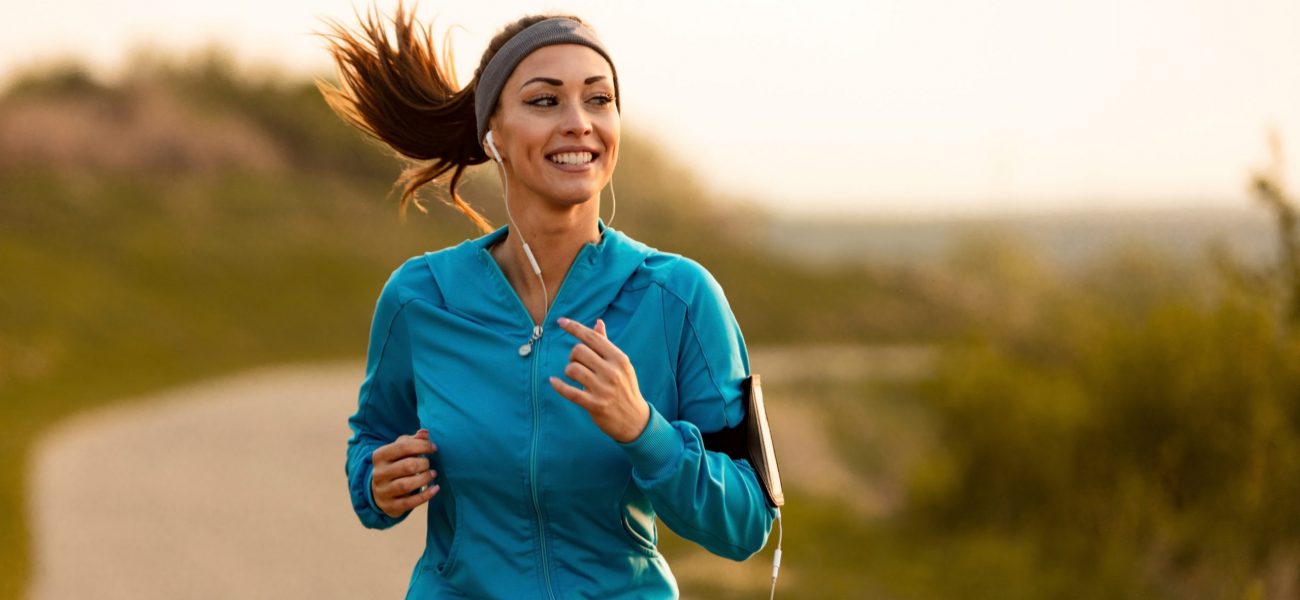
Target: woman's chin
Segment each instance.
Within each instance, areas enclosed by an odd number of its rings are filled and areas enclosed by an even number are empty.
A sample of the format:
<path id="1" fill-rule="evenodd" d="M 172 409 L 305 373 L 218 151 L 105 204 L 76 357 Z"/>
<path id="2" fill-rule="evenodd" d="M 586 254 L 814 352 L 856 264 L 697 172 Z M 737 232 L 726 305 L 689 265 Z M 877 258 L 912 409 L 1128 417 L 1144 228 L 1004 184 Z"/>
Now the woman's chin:
<path id="1" fill-rule="evenodd" d="M 565 206 L 576 206 L 598 199 L 600 192 L 600 188 L 592 186 L 584 186 L 580 187 L 568 187 L 560 189 L 554 189 L 548 195 L 553 203 Z"/>

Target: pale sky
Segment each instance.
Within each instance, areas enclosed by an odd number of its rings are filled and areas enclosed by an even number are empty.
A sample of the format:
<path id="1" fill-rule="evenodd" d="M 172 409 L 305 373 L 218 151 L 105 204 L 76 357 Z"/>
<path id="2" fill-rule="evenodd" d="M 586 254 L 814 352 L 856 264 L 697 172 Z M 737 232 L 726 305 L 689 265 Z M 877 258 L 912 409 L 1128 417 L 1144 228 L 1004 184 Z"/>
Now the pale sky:
<path id="1" fill-rule="evenodd" d="M 613 55 L 620 77 L 625 129 L 649 133 L 696 170 L 718 195 L 754 199 L 782 214 L 940 215 L 1101 207 L 1248 206 L 1247 172 L 1265 161 L 1265 127 L 1277 123 L 1290 154 L 1289 180 L 1300 186 L 1300 0 L 980 0 L 876 0 L 837 2 L 517 0 L 423 1 L 418 8 L 423 19 L 437 18 L 435 32 L 459 24 L 454 36 L 462 76 L 468 78 L 489 37 L 505 23 L 526 13 L 556 10 L 578 14 L 597 28 Z M 0 77 L 32 62 L 74 55 L 110 73 L 133 48 L 146 44 L 183 52 L 215 41 L 231 48 L 242 63 L 271 64 L 299 73 L 332 73 L 322 42 L 311 34 L 326 16 L 354 24 L 352 0 L 220 0 L 216 2 L 47 0 L 9 3 L 0 30 Z M 397 1 L 378 0 L 389 13 Z"/>

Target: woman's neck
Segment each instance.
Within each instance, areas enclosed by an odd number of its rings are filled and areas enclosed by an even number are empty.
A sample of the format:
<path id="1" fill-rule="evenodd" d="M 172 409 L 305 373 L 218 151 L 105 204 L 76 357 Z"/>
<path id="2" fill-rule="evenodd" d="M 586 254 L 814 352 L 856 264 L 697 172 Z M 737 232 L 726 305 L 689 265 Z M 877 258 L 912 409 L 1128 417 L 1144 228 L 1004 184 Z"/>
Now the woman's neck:
<path id="1" fill-rule="evenodd" d="M 523 303 L 535 323 L 541 323 L 547 309 L 552 303 L 575 258 L 585 244 L 599 241 L 600 234 L 597 220 L 599 201 L 595 200 L 558 211 L 520 210 L 511 207 L 515 226 L 509 227 L 504 238 L 489 250 Z M 524 250 L 520 235 L 527 243 L 541 270 L 547 296 L 543 303 L 542 287 Z M 537 202 L 524 206 L 538 206 Z"/>

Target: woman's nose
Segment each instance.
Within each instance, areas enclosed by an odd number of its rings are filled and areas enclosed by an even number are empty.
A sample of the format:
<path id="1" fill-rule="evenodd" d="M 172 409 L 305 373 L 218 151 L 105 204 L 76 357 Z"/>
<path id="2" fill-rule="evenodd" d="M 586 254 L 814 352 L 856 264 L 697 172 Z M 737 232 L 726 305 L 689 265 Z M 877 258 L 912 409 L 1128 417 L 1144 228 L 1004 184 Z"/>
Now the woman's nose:
<path id="1" fill-rule="evenodd" d="M 591 132 L 591 119 L 580 102 L 572 102 L 567 104 L 566 109 L 563 114 L 562 126 L 564 134 L 573 134 L 580 137 Z"/>

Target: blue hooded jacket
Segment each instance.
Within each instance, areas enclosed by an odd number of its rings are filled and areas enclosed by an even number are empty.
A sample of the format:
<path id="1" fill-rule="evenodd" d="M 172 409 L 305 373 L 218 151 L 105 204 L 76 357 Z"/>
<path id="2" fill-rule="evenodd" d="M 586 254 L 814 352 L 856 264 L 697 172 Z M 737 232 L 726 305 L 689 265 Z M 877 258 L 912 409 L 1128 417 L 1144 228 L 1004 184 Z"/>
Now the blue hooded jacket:
<path id="1" fill-rule="evenodd" d="M 373 450 L 425 427 L 439 450 L 429 457 L 441 489 L 428 504 L 426 548 L 414 567 L 407 598 L 677 598 L 677 583 L 657 547 L 656 519 L 717 555 L 743 561 L 764 547 L 774 517 L 749 462 L 702 449 L 701 434 L 737 425 L 742 417 L 741 382 L 749 373 L 748 357 L 739 326 L 716 279 L 696 261 L 646 246 L 601 223 L 601 240 L 581 247 L 546 317 L 545 333 L 526 357 L 518 349 L 532 337 L 532 318 L 486 248 L 506 234 L 506 227 L 459 245 L 413 257 L 395 270 L 378 297 L 357 413 L 351 417 L 346 466 L 353 508 L 365 527 L 383 529 L 401 522 L 376 508 L 370 490 Z M 598 317 L 605 321 L 608 338 L 631 359 L 642 395 L 650 405 L 650 420 L 640 437 L 623 445 L 604 434 L 581 407 L 557 394 L 546 379 L 561 373 L 577 340 L 554 323 L 561 315 L 592 327 Z"/>

